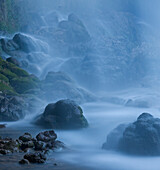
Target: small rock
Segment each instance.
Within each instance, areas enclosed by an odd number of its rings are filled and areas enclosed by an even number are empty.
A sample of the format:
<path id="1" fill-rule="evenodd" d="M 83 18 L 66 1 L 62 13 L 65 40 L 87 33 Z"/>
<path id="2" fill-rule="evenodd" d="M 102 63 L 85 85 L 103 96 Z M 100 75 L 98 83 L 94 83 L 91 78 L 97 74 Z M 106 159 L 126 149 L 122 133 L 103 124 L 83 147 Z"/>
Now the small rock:
<path id="1" fill-rule="evenodd" d="M 39 141 L 46 142 L 55 141 L 57 137 L 56 133 L 52 130 L 51 131 L 47 131 L 39 133 L 36 137 L 37 140 Z"/>
<path id="2" fill-rule="evenodd" d="M 32 135 L 28 133 L 23 134 L 25 135 L 19 137 L 19 141 L 20 140 L 24 142 L 27 142 L 32 140 Z"/>
<path id="3" fill-rule="evenodd" d="M 29 161 L 27 159 L 23 159 L 19 161 L 19 164 L 29 164 Z"/>
<path id="4" fill-rule="evenodd" d="M 39 152 L 35 152 L 37 153 L 29 153 L 25 155 L 24 154 L 24 159 L 26 159 L 31 163 L 44 163 L 46 161 L 46 157 L 43 153 Z"/>

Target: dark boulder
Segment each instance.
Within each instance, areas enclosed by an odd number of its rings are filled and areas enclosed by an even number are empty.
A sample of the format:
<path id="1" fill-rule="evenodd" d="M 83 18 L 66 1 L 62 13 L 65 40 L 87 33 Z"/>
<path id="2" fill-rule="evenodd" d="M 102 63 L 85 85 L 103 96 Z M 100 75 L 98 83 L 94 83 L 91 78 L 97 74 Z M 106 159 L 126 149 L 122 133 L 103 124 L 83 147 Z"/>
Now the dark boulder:
<path id="1" fill-rule="evenodd" d="M 154 118 L 151 114 L 147 113 L 144 113 L 139 116 L 135 122 L 121 128 L 121 126 L 118 127 L 109 134 L 107 138 L 107 141 L 103 146 L 104 149 L 115 149 L 129 154 L 140 155 L 160 155 L 160 119 L 158 118 Z"/>
<path id="2" fill-rule="evenodd" d="M 44 113 L 37 118 L 36 123 L 37 124 L 48 128 L 65 129 L 71 129 L 84 128 L 88 126 L 88 123 L 86 119 L 83 114 L 83 112 L 80 106 L 79 106 L 73 101 L 68 99 L 66 100 L 61 100 L 55 103 L 49 104 L 45 109 Z"/>
<path id="3" fill-rule="evenodd" d="M 36 153 L 29 153 L 25 155 L 24 154 L 24 159 L 28 160 L 30 163 L 45 163 L 46 159 L 46 157 L 43 153 L 39 152 L 34 152 Z"/>

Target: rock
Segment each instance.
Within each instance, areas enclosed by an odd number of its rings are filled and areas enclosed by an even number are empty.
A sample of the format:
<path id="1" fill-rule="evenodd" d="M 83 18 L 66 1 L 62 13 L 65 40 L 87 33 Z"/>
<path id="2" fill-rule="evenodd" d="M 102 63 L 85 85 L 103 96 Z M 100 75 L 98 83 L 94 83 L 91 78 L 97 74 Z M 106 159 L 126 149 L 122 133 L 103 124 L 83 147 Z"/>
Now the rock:
<path id="1" fill-rule="evenodd" d="M 37 141 L 34 143 L 35 147 L 36 152 L 37 151 L 41 151 L 46 150 L 46 144 L 45 143 L 40 141 Z"/>
<path id="2" fill-rule="evenodd" d="M 17 59 L 13 58 L 14 57 L 10 57 L 6 59 L 6 61 L 16 65 L 16 66 L 20 66 L 20 64 Z"/>
<path id="3" fill-rule="evenodd" d="M 29 164 L 29 161 L 27 159 L 23 159 L 19 161 L 19 164 Z"/>
<path id="4" fill-rule="evenodd" d="M 127 126 L 128 125 L 122 124 L 118 126 L 118 127 L 111 131 L 107 137 L 107 142 L 104 143 L 102 147 L 103 149 L 110 150 L 118 150 L 119 148 L 119 142 L 123 136 L 123 133 L 125 129 Z"/>
<path id="5" fill-rule="evenodd" d="M 0 149 L 0 154 L 5 155 L 11 152 L 9 152 L 9 151 L 4 149 Z"/>
<path id="6" fill-rule="evenodd" d="M 51 131 L 47 131 L 39 133 L 36 137 L 37 140 L 39 141 L 46 142 L 50 142 L 55 141 L 57 137 L 56 133 L 52 130 Z"/>
<path id="7" fill-rule="evenodd" d="M 20 149 L 24 151 L 27 149 L 31 148 L 35 148 L 33 147 L 35 146 L 33 141 L 28 141 L 26 142 L 22 142 L 20 145 Z"/>
<path id="8" fill-rule="evenodd" d="M 86 90 L 82 89 L 82 88 L 77 86 L 77 85 L 72 78 L 69 77 L 66 73 L 62 72 L 48 72 L 47 76 L 46 77 L 43 81 L 42 83 L 42 87 L 41 87 L 45 93 L 44 95 L 45 95 L 47 100 L 57 100 L 61 98 L 68 98 L 75 101 L 79 103 L 95 101 L 95 99 L 96 97 L 91 93 Z"/>
<path id="9" fill-rule="evenodd" d="M 0 121 L 16 121 L 20 119 L 24 118 L 26 112 L 23 110 L 27 107 L 26 106 L 23 99 L 20 97 L 16 96 L 14 97 L 4 97 L 0 98 Z"/>
<path id="10" fill-rule="evenodd" d="M 25 155 L 24 154 L 24 159 L 26 159 L 31 163 L 44 163 L 46 161 L 46 157 L 43 153 L 39 152 L 34 152 L 36 153 L 29 153 Z"/>
<path id="11" fill-rule="evenodd" d="M 0 124 L 0 128 L 6 128 L 6 124 Z"/>
<path id="12" fill-rule="evenodd" d="M 18 143 L 14 140 L 10 138 L 3 138 L 5 139 L 0 139 L 0 153 L 2 154 L 6 154 L 16 152 L 18 151 Z"/>
<path id="13" fill-rule="evenodd" d="M 79 106 L 73 101 L 68 99 L 66 100 L 61 100 L 55 103 L 52 103 L 48 105 L 45 109 L 44 113 L 37 118 L 36 123 L 37 124 L 48 128 L 65 129 L 73 129 L 84 128 L 88 126 L 88 123 L 86 119 L 83 114 L 83 112 L 80 106 Z"/>
<path id="14" fill-rule="evenodd" d="M 25 133 L 24 135 L 19 137 L 19 141 L 20 140 L 24 142 L 27 142 L 32 140 L 32 135 L 29 133 Z"/>
<path id="15" fill-rule="evenodd" d="M 151 114 L 147 113 L 142 113 L 137 119 L 137 121 L 126 126 L 122 127 L 121 126 L 117 128 L 112 132 L 108 135 L 107 141 L 103 146 L 104 149 L 116 149 L 116 150 L 130 154 L 139 155 L 146 155 L 151 156 L 160 155 L 160 119 L 158 118 L 154 118 Z"/>
<path id="16" fill-rule="evenodd" d="M 13 37 L 13 41 L 19 46 L 19 49 L 23 51 L 28 53 L 29 52 L 36 51 L 36 46 L 31 38 L 23 34 L 19 33 L 17 34 Z"/>

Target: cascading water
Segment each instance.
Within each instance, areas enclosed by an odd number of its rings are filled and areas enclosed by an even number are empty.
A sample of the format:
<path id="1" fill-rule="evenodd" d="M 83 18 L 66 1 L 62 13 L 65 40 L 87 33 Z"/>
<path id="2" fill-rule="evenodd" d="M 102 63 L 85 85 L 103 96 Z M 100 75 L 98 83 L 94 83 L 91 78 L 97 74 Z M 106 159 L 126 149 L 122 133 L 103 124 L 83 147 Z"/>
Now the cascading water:
<path id="1" fill-rule="evenodd" d="M 159 57 L 160 53 L 159 46 L 160 39 L 158 31 L 159 27 L 159 16 L 158 8 L 160 4 L 158 0 L 153 1 L 155 4 L 146 0 L 114 0 L 47 0 L 34 0 L 31 8 L 29 12 L 33 16 L 27 27 L 23 28 L 20 34 L 25 40 L 23 41 L 29 46 L 28 50 L 20 48 L 10 49 L 10 43 L 16 43 L 14 36 L 7 39 L 2 36 L 1 40 L 8 48 L 3 50 L 3 57 L 6 58 L 13 56 L 21 63 L 21 67 L 34 74 L 49 84 L 43 86 L 46 91 L 47 96 L 43 103 L 52 102 L 59 99 L 68 97 L 82 103 L 89 102 L 95 102 L 88 104 L 82 104 L 83 108 L 90 125 L 88 129 L 73 131 L 57 131 L 60 139 L 74 151 L 59 154 L 59 159 L 74 164 L 78 165 L 82 164 L 87 167 L 93 169 L 126 170 L 130 169 L 135 170 L 151 169 L 158 170 L 160 157 L 134 157 L 110 151 L 103 151 L 101 147 L 109 131 L 119 124 L 124 123 L 133 122 L 140 113 L 145 112 L 150 112 L 159 117 L 159 103 L 160 96 L 158 92 L 159 88 Z M 28 119 L 21 121 L 19 126 L 28 122 Z M 51 81 L 55 81 L 55 89 L 50 85 Z M 16 123 L 10 123 L 9 127 L 16 126 Z M 34 26 L 32 20 L 36 20 L 38 24 Z M 33 128 L 30 124 L 27 127 Z M 24 3 L 29 4 L 29 0 Z"/>

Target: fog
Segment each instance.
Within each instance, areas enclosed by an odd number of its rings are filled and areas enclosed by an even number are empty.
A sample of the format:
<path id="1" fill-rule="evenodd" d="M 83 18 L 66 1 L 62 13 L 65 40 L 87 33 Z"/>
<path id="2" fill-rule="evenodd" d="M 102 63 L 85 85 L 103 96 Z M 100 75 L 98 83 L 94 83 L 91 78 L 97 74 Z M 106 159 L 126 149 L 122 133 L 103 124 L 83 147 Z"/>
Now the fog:
<path id="1" fill-rule="evenodd" d="M 37 14 L 42 20 L 42 22 L 35 31 L 31 19 L 26 28 L 22 29 L 22 33 L 31 38 L 34 42 L 37 50 L 33 53 L 26 59 L 29 64 L 27 71 L 36 75 L 43 80 L 49 71 L 63 72 L 69 76 L 73 81 L 67 83 L 67 87 L 60 84 L 56 87 L 60 86 L 64 89 L 70 87 L 80 94 L 84 100 L 82 105 L 86 117 L 90 124 L 88 129 L 73 131 L 57 131 L 58 135 L 63 142 L 71 148 L 71 152 L 67 152 L 59 155 L 59 159 L 74 164 L 82 164 L 92 169 L 126 170 L 130 169 L 133 170 L 158 170 L 160 157 L 142 157 L 130 156 L 115 152 L 109 151 L 103 151 L 101 147 L 108 133 L 119 124 L 133 122 L 143 112 L 147 112 L 151 113 L 155 116 L 159 117 L 160 103 L 159 84 L 160 86 L 160 35 L 159 31 L 160 25 L 160 0 L 151 1 L 147 0 L 33 0 L 26 0 L 26 5 L 32 4 L 28 13 L 32 11 L 32 15 Z M 34 118 L 33 114 L 32 117 L 26 118 L 20 125 L 30 121 Z M 88 99 L 91 94 L 97 99 L 85 103 Z M 62 94 L 58 95 L 58 90 L 56 100 L 61 98 L 68 97 Z M 50 103 L 54 100 L 48 94 L 48 99 Z M 77 92 L 72 99 L 77 99 Z M 131 100 L 131 106 L 126 104 Z M 16 124 L 10 123 L 11 127 Z M 30 59 L 34 56 L 34 60 Z M 41 113 L 37 111 L 37 114 Z"/>

